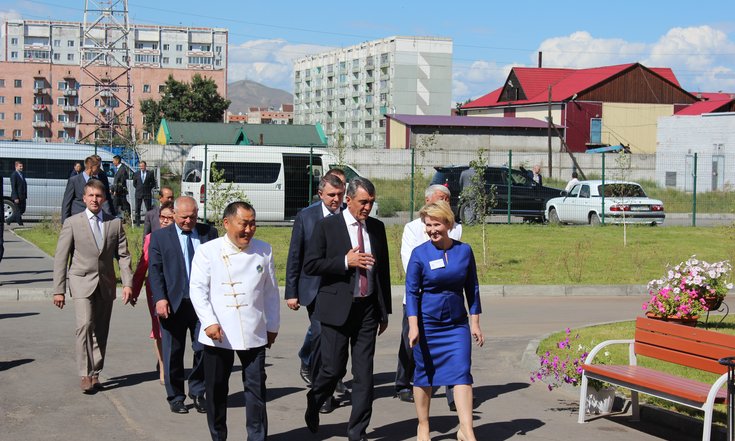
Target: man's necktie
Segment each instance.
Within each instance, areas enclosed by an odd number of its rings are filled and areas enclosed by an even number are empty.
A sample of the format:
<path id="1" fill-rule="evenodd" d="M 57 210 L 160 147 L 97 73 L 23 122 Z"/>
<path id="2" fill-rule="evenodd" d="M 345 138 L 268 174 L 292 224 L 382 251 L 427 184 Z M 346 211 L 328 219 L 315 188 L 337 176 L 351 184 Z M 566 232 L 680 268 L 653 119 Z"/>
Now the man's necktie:
<path id="1" fill-rule="evenodd" d="M 188 269 L 188 274 L 186 274 L 190 277 L 192 261 L 195 252 L 192 237 L 192 232 L 190 231 L 188 232 L 183 232 L 187 237 L 187 252 L 188 266 L 187 271 Z"/>
<path id="2" fill-rule="evenodd" d="M 364 268 L 359 268 L 359 282 L 360 296 L 366 296 L 368 292 L 368 287 L 367 270 Z M 358 245 L 360 254 L 365 252 L 363 234 L 363 230 L 362 223 L 358 221 Z"/>
<path id="3" fill-rule="evenodd" d="M 104 243 L 100 226 L 99 225 L 99 219 L 96 214 L 93 219 L 93 225 L 94 225 L 92 230 L 93 234 L 98 250 L 101 251 L 103 247 Z"/>

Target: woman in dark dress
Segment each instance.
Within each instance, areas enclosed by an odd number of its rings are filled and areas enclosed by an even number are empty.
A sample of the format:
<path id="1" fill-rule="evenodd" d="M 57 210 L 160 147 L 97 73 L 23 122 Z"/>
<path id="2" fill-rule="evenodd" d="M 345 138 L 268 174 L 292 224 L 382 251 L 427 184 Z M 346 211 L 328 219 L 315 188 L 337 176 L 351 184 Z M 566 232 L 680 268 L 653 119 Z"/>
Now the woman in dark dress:
<path id="1" fill-rule="evenodd" d="M 471 339 L 482 347 L 484 339 L 479 323 L 481 306 L 475 260 L 470 245 L 449 238 L 448 232 L 454 225 L 454 216 L 448 204 L 443 200 L 422 207 L 420 214 L 430 240 L 414 249 L 409 262 L 406 277 L 406 306 L 409 323 L 409 343 L 413 347 L 416 366 L 414 376 L 414 397 L 418 418 L 417 441 L 430 440 L 429 415 L 430 401 L 433 388 L 440 386 L 454 386 L 455 401 L 460 424 L 457 435 L 458 440 L 475 441 L 472 413 Z M 465 297 L 470 317 L 465 306 Z"/>

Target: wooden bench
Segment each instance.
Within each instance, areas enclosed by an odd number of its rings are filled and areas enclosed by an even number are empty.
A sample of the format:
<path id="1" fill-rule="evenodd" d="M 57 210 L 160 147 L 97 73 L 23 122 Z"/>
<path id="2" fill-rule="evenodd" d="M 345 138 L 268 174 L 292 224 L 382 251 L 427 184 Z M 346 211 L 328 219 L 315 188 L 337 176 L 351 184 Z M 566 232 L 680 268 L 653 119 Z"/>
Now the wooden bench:
<path id="1" fill-rule="evenodd" d="M 588 355 L 583 365 L 578 423 L 584 423 L 587 397 L 588 379 L 594 379 L 630 389 L 633 419 L 639 419 L 638 393 L 643 393 L 704 411 L 704 426 L 702 440 L 709 441 L 710 437 L 714 404 L 727 402 L 726 384 L 727 378 L 727 367 L 719 364 L 718 359 L 735 355 L 735 336 L 642 317 L 636 319 L 635 338 L 622 340 L 608 340 L 597 345 Z M 637 366 L 637 355 L 648 357 L 721 375 L 714 383 L 710 384 L 673 375 L 649 368 Z M 595 356 L 606 347 L 615 344 L 629 344 L 629 363 L 625 365 L 616 365 L 594 364 Z"/>

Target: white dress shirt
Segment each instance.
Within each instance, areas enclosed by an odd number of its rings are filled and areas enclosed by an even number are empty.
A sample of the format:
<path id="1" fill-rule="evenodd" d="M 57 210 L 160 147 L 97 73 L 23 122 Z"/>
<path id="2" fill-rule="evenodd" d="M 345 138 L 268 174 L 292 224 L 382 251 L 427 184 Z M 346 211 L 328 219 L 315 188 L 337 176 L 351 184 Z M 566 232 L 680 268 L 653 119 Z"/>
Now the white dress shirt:
<path id="1" fill-rule="evenodd" d="M 104 243 L 104 223 L 102 217 L 102 213 L 101 209 L 97 214 L 92 213 L 88 208 L 85 211 L 91 229 L 93 233 L 95 229 L 95 223 L 99 228 Z"/>
<path id="2" fill-rule="evenodd" d="M 322 201 L 321 205 L 323 217 L 325 218 L 331 215 L 335 215 L 339 214 L 341 210 L 340 209 L 339 207 L 333 212 L 332 213 Z"/>
<path id="3" fill-rule="evenodd" d="M 417 218 L 405 225 L 402 238 L 401 247 L 401 257 L 404 273 L 407 271 L 407 268 L 412 252 L 416 247 L 429 240 L 429 237 L 426 232 L 425 225 L 421 218 Z M 455 223 L 454 227 L 448 232 L 448 236 L 452 239 L 457 240 L 461 240 L 462 232 L 462 225 Z M 407 302 L 404 291 L 403 303 Z"/>
<path id="4" fill-rule="evenodd" d="M 271 245 L 253 238 L 245 250 L 239 250 L 226 235 L 202 244 L 195 253 L 190 280 L 190 298 L 201 324 L 198 341 L 205 345 L 236 350 L 246 350 L 267 345 L 267 332 L 278 332 L 280 323 L 280 297 L 275 275 L 274 261 Z M 220 324 L 224 334 L 222 342 L 215 341 L 206 336 L 205 329 L 214 324 Z"/>
<path id="5" fill-rule="evenodd" d="M 344 210 L 343 215 L 350 238 L 352 248 L 358 247 L 358 222 L 352 215 L 349 210 Z M 363 253 L 372 254 L 372 250 L 366 225 L 363 224 L 363 244 L 364 248 Z M 356 276 L 358 280 L 355 284 L 353 295 L 353 297 L 364 297 L 360 295 L 359 272 L 359 268 L 355 268 Z M 367 295 L 372 294 L 372 274 L 373 268 L 369 267 L 367 270 L 367 274 L 368 284 Z M 345 269 L 348 269 L 347 257 L 345 255 Z"/>

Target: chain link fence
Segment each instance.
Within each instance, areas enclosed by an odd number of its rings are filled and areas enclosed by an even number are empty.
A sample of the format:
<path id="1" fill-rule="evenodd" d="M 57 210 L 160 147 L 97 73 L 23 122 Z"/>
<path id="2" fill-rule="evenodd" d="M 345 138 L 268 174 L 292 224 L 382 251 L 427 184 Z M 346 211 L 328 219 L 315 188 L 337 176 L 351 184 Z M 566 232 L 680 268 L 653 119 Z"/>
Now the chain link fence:
<path id="1" fill-rule="evenodd" d="M 200 202 L 200 216 L 215 221 L 229 200 L 247 198 L 255 207 L 260 221 L 291 221 L 299 210 L 316 200 L 319 177 L 331 167 L 345 168 L 348 179 L 358 175 L 371 179 L 377 187 L 378 216 L 389 223 L 404 223 L 414 218 L 424 202 L 424 190 L 432 183 L 446 185 L 452 193 L 451 203 L 459 219 L 465 222 L 480 221 L 479 212 L 472 218 L 472 193 L 462 189 L 462 172 L 471 173 L 470 162 L 478 160 L 478 151 L 439 149 L 427 142 L 410 149 L 321 149 L 305 147 L 140 145 L 134 150 L 158 176 L 158 184 L 172 187 L 175 194 L 190 195 Z M 522 152 L 492 149 L 484 152 L 485 189 L 492 201 L 486 212 L 485 221 L 511 223 L 522 221 L 572 223 L 658 223 L 663 216 L 663 222 L 696 226 L 711 218 L 730 225 L 735 219 L 735 168 L 726 169 L 724 156 L 689 154 L 680 156 L 609 153 Z M 2 142 L 0 146 L 0 174 L 4 178 L 3 195 L 6 222 L 11 222 L 18 208 L 11 198 L 10 178 L 17 160 L 23 161 L 28 190 L 25 219 L 45 219 L 59 215 L 65 187 L 76 163 L 93 154 L 99 154 L 109 182 L 113 182 L 112 155 L 121 153 L 130 178 L 137 168 L 138 156 L 124 151 L 91 145 Z M 127 181 L 127 203 L 134 206 L 134 191 L 131 181 Z M 574 171 L 580 183 L 569 186 Z M 622 180 L 639 185 L 622 185 Z"/>

